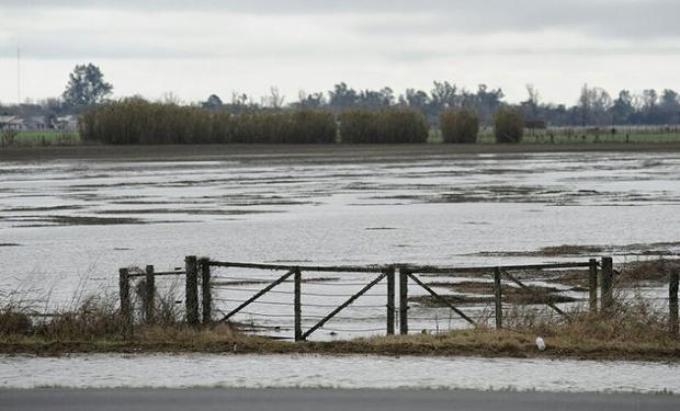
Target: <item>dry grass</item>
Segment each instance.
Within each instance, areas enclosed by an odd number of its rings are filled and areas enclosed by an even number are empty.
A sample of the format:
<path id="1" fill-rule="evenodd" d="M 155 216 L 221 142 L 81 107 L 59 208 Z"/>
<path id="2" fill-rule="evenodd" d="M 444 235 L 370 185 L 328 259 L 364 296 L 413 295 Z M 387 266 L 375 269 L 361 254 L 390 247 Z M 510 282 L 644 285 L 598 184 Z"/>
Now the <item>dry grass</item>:
<path id="1" fill-rule="evenodd" d="M 343 341 L 296 343 L 245 335 L 228 324 L 219 324 L 211 327 L 194 329 L 181 324 L 137 327 L 133 338 L 126 340 L 97 323 L 85 322 L 76 327 L 71 321 L 61 333 L 7 333 L 0 335 L 0 353 L 33 353 L 41 355 L 56 355 L 72 352 L 90 353 L 97 352 L 190 352 L 217 353 L 259 353 L 263 354 L 286 353 L 404 355 L 424 355 L 445 356 L 468 355 L 495 357 L 529 357 L 631 360 L 680 361 L 680 339 L 669 334 L 666 315 L 641 302 L 634 300 L 624 304 L 620 304 L 608 315 L 600 315 L 574 311 L 569 321 L 557 316 L 535 316 L 533 311 L 520 309 L 510 312 L 504 319 L 505 329 L 496 330 L 485 323 L 474 329 L 459 330 L 446 333 L 366 338 Z M 538 335 L 546 340 L 547 348 L 543 353 L 536 349 L 535 339 Z M 89 329 L 99 333 L 90 335 L 82 334 Z"/>
<path id="2" fill-rule="evenodd" d="M 680 338 L 670 334 L 667 315 L 641 300 L 635 299 L 625 303 L 620 303 L 608 314 L 594 314 L 576 311 L 570 312 L 571 320 L 556 316 L 535 315 L 535 311 L 521 308 L 511 311 L 504 319 L 504 330 L 496 330 L 485 323 L 475 329 L 454 331 L 438 335 L 425 334 L 396 337 L 382 337 L 353 341 L 352 343 L 361 344 L 366 352 L 381 352 L 388 354 L 466 355 L 527 357 L 541 356 L 548 357 L 564 357 L 589 359 L 680 361 Z M 534 341 L 539 336 L 543 337 L 547 346 L 546 352 L 539 352 Z"/>
<path id="3" fill-rule="evenodd" d="M 532 357 L 679 361 L 680 357 L 680 338 L 669 333 L 667 306 L 659 307 L 637 295 L 627 298 L 617 295 L 615 307 L 605 314 L 595 314 L 576 308 L 569 311 L 570 320 L 555 314 L 548 315 L 529 305 L 516 305 L 504 315 L 504 330 L 495 330 L 488 321 L 483 321 L 477 328 L 434 334 L 366 338 L 344 341 L 296 343 L 242 334 L 234 324 L 217 324 L 203 328 L 192 328 L 183 323 L 182 312 L 177 307 L 173 290 L 156 298 L 155 325 L 142 325 L 138 314 L 133 337 L 128 339 L 122 338 L 122 325 L 114 297 L 77 297 L 78 304 L 43 320 L 35 319 L 16 302 L 0 308 L 0 353 L 32 353 L 42 355 L 55 355 L 72 352 L 189 352 L 224 353 L 269 353 L 365 354 L 386 355 L 434 355 L 443 356 L 460 355 Z M 537 336 L 544 337 L 547 350 L 539 353 L 534 343 Z M 627 275 L 638 279 L 637 271 L 631 269 Z M 143 286 L 136 290 L 143 294 Z"/>

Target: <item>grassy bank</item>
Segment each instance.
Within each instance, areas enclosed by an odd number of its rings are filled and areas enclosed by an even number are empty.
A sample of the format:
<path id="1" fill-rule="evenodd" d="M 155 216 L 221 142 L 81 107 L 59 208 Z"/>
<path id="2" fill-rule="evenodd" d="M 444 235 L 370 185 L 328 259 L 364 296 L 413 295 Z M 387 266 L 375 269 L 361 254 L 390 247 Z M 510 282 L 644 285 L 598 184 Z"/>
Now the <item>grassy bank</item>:
<path id="1" fill-rule="evenodd" d="M 496 330 L 481 328 L 472 330 L 462 330 L 439 335 L 419 335 L 365 338 L 345 341 L 297 343 L 273 340 L 261 337 L 224 334 L 218 330 L 202 331 L 178 330 L 174 333 L 151 331 L 146 335 L 127 341 L 121 339 L 99 338 L 84 340 L 53 340 L 34 337 L 4 337 L 0 339 L 0 354 L 23 354 L 55 356 L 73 353 L 205 353 L 248 354 L 318 354 L 327 355 L 360 354 L 393 356 L 406 355 L 437 356 L 468 356 L 534 358 L 565 358 L 591 360 L 627 360 L 680 362 L 680 340 L 644 341 L 610 341 L 573 335 L 544 337 L 547 347 L 545 351 L 538 351 L 535 344 L 536 334 L 528 330 L 522 331 Z"/>
<path id="2" fill-rule="evenodd" d="M 157 325 L 136 325 L 133 337 L 122 338 L 122 324 L 116 308 L 109 300 L 88 299 L 76 309 L 58 313 L 46 321 L 34 322 L 16 306 L 8 306 L 0 311 L 0 354 L 29 354 L 50 356 L 71 353 L 182 353 L 277 354 L 286 353 L 338 355 L 342 354 L 456 356 L 564 358 L 618 360 L 680 361 L 680 337 L 669 334 L 667 314 L 640 300 L 619 303 L 607 314 L 572 311 L 569 320 L 556 316 L 536 316 L 534 312 L 518 306 L 505 315 L 504 329 L 496 330 L 484 321 L 474 328 L 437 334 L 423 333 L 405 336 L 388 336 L 324 342 L 293 342 L 239 333 L 239 325 L 221 323 L 196 330 L 183 324 L 172 304 L 160 303 Z M 546 345 L 545 351 L 539 351 L 535 343 L 536 336 L 544 338 Z"/>

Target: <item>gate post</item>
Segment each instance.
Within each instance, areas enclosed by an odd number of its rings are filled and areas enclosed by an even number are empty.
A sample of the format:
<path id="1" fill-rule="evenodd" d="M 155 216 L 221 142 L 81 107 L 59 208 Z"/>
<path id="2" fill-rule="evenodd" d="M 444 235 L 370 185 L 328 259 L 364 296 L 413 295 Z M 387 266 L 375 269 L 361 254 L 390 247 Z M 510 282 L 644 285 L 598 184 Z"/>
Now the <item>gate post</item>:
<path id="1" fill-rule="evenodd" d="M 502 329 L 502 315 L 503 317 L 502 308 L 502 290 L 501 275 L 501 271 L 500 267 L 496 267 L 494 271 L 494 289 L 495 311 L 495 315 L 496 329 Z"/>
<path id="2" fill-rule="evenodd" d="M 613 259 L 610 257 L 602 257 L 601 268 L 602 275 L 601 282 L 601 311 L 605 312 L 611 309 L 613 305 Z"/>
<path id="3" fill-rule="evenodd" d="M 185 306 L 187 323 L 191 326 L 197 326 L 199 323 L 198 296 L 198 279 L 197 258 L 194 256 L 187 256 L 185 259 L 186 277 L 185 286 Z"/>
<path id="4" fill-rule="evenodd" d="M 208 258 L 202 258 L 199 263 L 201 270 L 201 283 L 202 305 L 202 321 L 203 325 L 209 325 L 212 321 L 212 304 L 211 281 L 211 270 Z"/>
<path id="5" fill-rule="evenodd" d="M 302 330 L 301 307 L 301 272 L 299 268 L 300 267 L 296 267 L 294 273 L 294 323 L 295 341 L 304 341 Z"/>
<path id="6" fill-rule="evenodd" d="M 154 265 L 147 265 L 145 272 L 145 296 L 144 301 L 145 315 L 145 319 L 147 324 L 153 324 L 155 320 L 154 316 L 155 312 L 155 284 Z"/>
<path id="7" fill-rule="evenodd" d="M 130 298 L 129 275 L 128 268 L 121 268 L 119 271 L 119 287 L 120 309 L 122 324 L 122 333 L 124 338 L 126 339 L 132 336 L 133 328 L 133 324 L 131 306 Z"/>
<path id="8" fill-rule="evenodd" d="M 408 277 L 409 271 L 404 268 L 399 268 L 399 300 L 400 332 L 401 335 L 408 335 Z"/>
<path id="9" fill-rule="evenodd" d="M 395 331 L 395 268 L 393 267 L 388 268 L 386 273 L 387 277 L 387 315 L 386 330 L 387 335 L 394 335 Z"/>
<path id="10" fill-rule="evenodd" d="M 598 276 L 597 259 L 590 259 L 589 262 L 589 308 L 591 313 L 597 313 L 598 285 Z"/>
<path id="11" fill-rule="evenodd" d="M 670 276 L 669 289 L 669 305 L 670 313 L 669 317 L 670 325 L 670 330 L 671 334 L 677 337 L 679 334 L 679 304 L 678 297 L 680 274 L 680 268 L 674 267 L 671 272 Z"/>

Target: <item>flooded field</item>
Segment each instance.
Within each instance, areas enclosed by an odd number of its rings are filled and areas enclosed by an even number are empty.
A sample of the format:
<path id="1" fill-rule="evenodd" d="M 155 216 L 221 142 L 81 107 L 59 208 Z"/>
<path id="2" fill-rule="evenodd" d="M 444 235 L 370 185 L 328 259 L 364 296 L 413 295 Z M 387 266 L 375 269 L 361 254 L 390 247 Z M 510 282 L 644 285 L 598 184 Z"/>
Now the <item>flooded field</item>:
<path id="1" fill-rule="evenodd" d="M 83 388 L 151 387 L 156 388 L 218 387 L 251 388 L 277 387 L 284 388 L 464 389 L 569 392 L 605 392 L 680 393 L 680 370 L 677 364 L 653 364 L 630 362 L 559 361 L 535 359 L 486 359 L 470 357 L 446 358 L 406 357 L 394 358 L 369 356 L 253 355 L 76 355 L 62 358 L 0 357 L 0 388 L 74 387 Z"/>
<path id="2" fill-rule="evenodd" d="M 565 153 L 380 156 L 334 159 L 332 155 L 294 157 L 267 154 L 206 160 L 164 160 L 151 157 L 145 160 L 86 159 L 0 162 L 0 293 L 22 289 L 41 299 L 49 295 L 49 305 L 68 304 L 78 292 L 117 292 L 118 267 L 154 264 L 159 271 L 182 267 L 184 255 L 208 256 L 221 261 L 267 262 L 317 265 L 411 263 L 467 266 L 586 259 L 594 254 L 616 254 L 619 261 L 650 253 L 679 253 L 680 245 L 680 181 L 680 153 L 591 153 Z M 384 293 L 383 286 L 357 302 L 321 335 L 327 337 L 354 331 L 363 334 L 384 331 Z M 344 275 L 340 278 L 320 279 L 306 284 L 306 314 L 310 323 L 370 280 L 364 275 Z M 245 323 L 263 315 L 272 327 L 291 325 L 292 312 L 281 313 L 281 305 L 290 305 L 290 285 L 286 285 L 238 318 Z M 216 291 L 220 314 L 262 286 L 252 283 L 228 285 Z M 245 278 L 267 280 L 275 278 L 271 273 L 219 270 L 214 273 L 228 283 Z M 451 314 L 445 309 L 427 323 L 414 325 L 413 330 L 453 327 Z M 564 244 L 597 246 L 590 252 L 545 253 L 539 250 Z M 484 315 L 485 304 L 474 307 L 476 315 Z M 413 320 L 419 317 L 416 305 Z"/>

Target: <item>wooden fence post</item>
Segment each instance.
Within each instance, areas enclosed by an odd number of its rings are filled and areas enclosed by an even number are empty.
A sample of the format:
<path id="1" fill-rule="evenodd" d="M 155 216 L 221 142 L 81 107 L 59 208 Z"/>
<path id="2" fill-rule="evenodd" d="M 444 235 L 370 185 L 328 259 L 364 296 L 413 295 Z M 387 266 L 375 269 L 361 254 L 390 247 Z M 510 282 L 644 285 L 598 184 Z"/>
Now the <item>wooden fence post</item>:
<path id="1" fill-rule="evenodd" d="M 589 307 L 591 313 L 597 313 L 598 287 L 598 265 L 596 259 L 590 259 L 589 262 L 590 263 L 589 270 Z"/>
<path id="2" fill-rule="evenodd" d="M 394 335 L 395 331 L 395 267 L 391 267 L 386 270 L 387 286 L 387 310 L 386 331 L 387 335 Z"/>
<path id="3" fill-rule="evenodd" d="M 680 273 L 680 268 L 673 268 L 670 274 L 669 291 L 669 305 L 670 313 L 669 317 L 670 325 L 670 331 L 672 335 L 677 336 L 679 335 L 680 326 L 679 321 L 679 306 L 678 297 Z"/>
<path id="4" fill-rule="evenodd" d="M 409 271 L 403 268 L 400 268 L 399 273 L 399 303 L 400 335 L 408 335 L 408 277 Z"/>
<path id="5" fill-rule="evenodd" d="M 120 309 L 122 320 L 122 331 L 123 337 L 127 339 L 132 336 L 132 327 L 133 323 L 130 296 L 129 273 L 127 268 L 121 268 L 119 271 L 119 285 Z"/>
<path id="6" fill-rule="evenodd" d="M 146 265 L 145 286 L 145 296 L 144 300 L 145 316 L 145 320 L 147 324 L 153 324 L 155 319 L 154 320 L 155 304 L 155 290 L 156 292 L 155 284 L 154 265 Z"/>
<path id="7" fill-rule="evenodd" d="M 495 311 L 495 315 L 496 329 L 502 329 L 502 315 L 503 317 L 502 308 L 502 292 L 501 271 L 500 267 L 496 267 L 494 271 L 494 289 Z"/>
<path id="8" fill-rule="evenodd" d="M 202 308 L 202 321 L 203 325 L 209 325 L 212 321 L 212 304 L 211 281 L 211 271 L 208 257 L 200 259 L 201 277 L 201 286 Z"/>
<path id="9" fill-rule="evenodd" d="M 611 309 L 613 305 L 613 261 L 611 257 L 603 257 L 601 264 L 601 271 L 602 275 L 601 282 L 601 311 L 605 312 Z"/>
<path id="10" fill-rule="evenodd" d="M 295 341 L 303 341 L 302 323 L 301 314 L 301 272 L 299 268 L 300 267 L 296 267 L 294 273 L 294 325 Z"/>
<path id="11" fill-rule="evenodd" d="M 187 323 L 192 326 L 199 325 L 198 297 L 198 281 L 197 258 L 194 256 L 187 256 L 185 259 L 186 279 L 185 286 L 185 306 Z"/>

